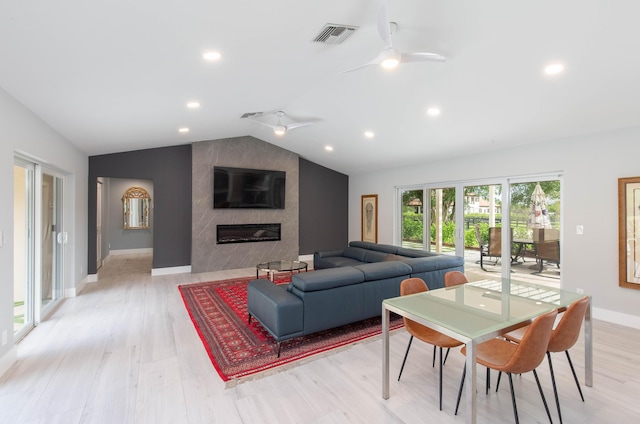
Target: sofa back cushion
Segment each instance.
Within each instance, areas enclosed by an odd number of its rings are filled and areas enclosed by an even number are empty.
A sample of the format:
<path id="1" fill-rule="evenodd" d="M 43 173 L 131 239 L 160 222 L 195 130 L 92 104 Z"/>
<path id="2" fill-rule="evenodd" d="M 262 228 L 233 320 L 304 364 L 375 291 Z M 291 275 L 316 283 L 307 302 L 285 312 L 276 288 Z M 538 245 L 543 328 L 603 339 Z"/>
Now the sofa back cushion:
<path id="1" fill-rule="evenodd" d="M 296 291 L 305 292 L 319 291 L 348 285 L 360 283 L 364 281 L 364 274 L 355 267 L 344 267 L 325 269 L 309 272 L 298 273 L 293 275 L 292 280 L 289 286 L 289 291 L 296 293 Z"/>
<path id="2" fill-rule="evenodd" d="M 398 250 L 397 254 L 403 256 L 411 258 L 425 257 L 438 256 L 441 254 L 430 252 L 429 252 L 422 250 L 403 248 L 398 248 Z"/>
<path id="3" fill-rule="evenodd" d="M 361 241 L 350 241 L 349 246 L 355 247 L 359 247 L 365 249 L 382 252 L 395 254 L 399 250 L 398 246 L 393 245 L 381 244 L 374 243 Z"/>
<path id="4" fill-rule="evenodd" d="M 380 280 L 402 276 L 409 276 L 413 269 L 408 265 L 402 262 L 388 262 L 383 262 L 371 263 L 360 265 L 354 267 L 363 273 L 365 281 Z"/>
<path id="5" fill-rule="evenodd" d="M 368 250 L 365 254 L 364 258 L 366 263 L 377 262 L 383 262 L 388 254 L 383 252 Z"/>
<path id="6" fill-rule="evenodd" d="M 357 247 L 353 247 L 349 246 L 349 247 L 345 248 L 343 252 L 343 256 L 348 258 L 355 259 L 361 262 L 366 262 L 365 257 L 365 256 L 368 251 L 369 250 Z"/>

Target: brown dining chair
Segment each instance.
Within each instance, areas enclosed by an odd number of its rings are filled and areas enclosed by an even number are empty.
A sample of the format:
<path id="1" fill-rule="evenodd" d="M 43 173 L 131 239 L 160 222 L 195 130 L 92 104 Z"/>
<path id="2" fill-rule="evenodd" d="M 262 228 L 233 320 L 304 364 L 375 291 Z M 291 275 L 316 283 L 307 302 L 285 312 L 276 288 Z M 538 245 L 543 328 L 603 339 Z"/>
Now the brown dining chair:
<path id="1" fill-rule="evenodd" d="M 444 274 L 444 281 L 445 287 L 453 287 L 459 285 L 465 284 L 469 282 L 465 274 L 459 271 L 450 271 Z"/>
<path id="2" fill-rule="evenodd" d="M 509 380 L 513 408 L 516 424 L 519 422 L 512 378 L 513 373 L 520 374 L 532 371 L 534 375 L 549 421 L 552 422 L 550 413 L 536 370 L 544 358 L 551 335 L 555 319 L 558 311 L 554 309 L 536 318 L 527 330 L 519 344 L 496 338 L 477 345 L 476 362 L 488 368 L 507 373 Z M 455 414 L 457 414 L 466 375 L 466 366 L 464 368 L 456 405 Z M 466 348 L 462 348 L 461 352 L 466 355 Z"/>
<path id="3" fill-rule="evenodd" d="M 553 389 L 560 422 L 562 424 L 562 418 L 560 405 L 552 361 L 550 353 L 565 352 L 569 364 L 579 393 L 582 400 L 584 403 L 584 397 L 568 350 L 575 345 L 579 336 L 586 310 L 589 304 L 589 297 L 584 297 L 569 305 L 553 331 L 550 338 L 546 353 L 550 370 Z M 505 339 L 519 344 L 528 328 L 527 326 L 506 334 Z"/>
<path id="4" fill-rule="evenodd" d="M 444 274 L 444 281 L 445 287 L 452 287 L 468 283 L 469 282 L 466 276 L 462 272 L 458 271 L 450 271 Z M 446 363 L 450 350 L 448 347 L 443 361 L 443 365 Z M 434 344 L 433 363 L 435 364 L 436 347 Z"/>
<path id="5" fill-rule="evenodd" d="M 409 319 L 403 317 L 405 327 L 411 336 L 406 350 L 398 378 L 399 382 L 401 377 L 414 336 L 424 342 L 439 347 L 439 407 L 442 411 L 442 376 L 443 362 L 442 349 L 460 346 L 462 342 L 445 335 L 437 331 Z M 409 295 L 424 292 L 428 290 L 426 283 L 421 278 L 409 278 L 401 281 L 400 292 L 401 296 Z"/>

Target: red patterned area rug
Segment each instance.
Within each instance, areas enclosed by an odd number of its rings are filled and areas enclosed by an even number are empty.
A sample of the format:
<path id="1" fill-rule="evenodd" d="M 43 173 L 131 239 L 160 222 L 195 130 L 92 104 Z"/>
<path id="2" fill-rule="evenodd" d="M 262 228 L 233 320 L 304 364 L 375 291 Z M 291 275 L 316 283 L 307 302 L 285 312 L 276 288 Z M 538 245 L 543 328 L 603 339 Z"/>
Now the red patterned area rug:
<path id="1" fill-rule="evenodd" d="M 282 342 L 281 358 L 277 357 L 277 345 L 272 336 L 254 319 L 248 326 L 247 299 L 247 287 L 252 277 L 227 280 L 180 285 L 179 289 L 189 314 L 208 354 L 219 375 L 227 384 L 241 381 L 280 367 L 367 339 L 381 334 L 381 321 L 379 317 L 302 337 L 292 339 Z M 403 326 L 401 318 L 392 314 L 390 328 L 394 330 Z M 289 275 L 276 275 L 276 283 L 286 283 Z"/>

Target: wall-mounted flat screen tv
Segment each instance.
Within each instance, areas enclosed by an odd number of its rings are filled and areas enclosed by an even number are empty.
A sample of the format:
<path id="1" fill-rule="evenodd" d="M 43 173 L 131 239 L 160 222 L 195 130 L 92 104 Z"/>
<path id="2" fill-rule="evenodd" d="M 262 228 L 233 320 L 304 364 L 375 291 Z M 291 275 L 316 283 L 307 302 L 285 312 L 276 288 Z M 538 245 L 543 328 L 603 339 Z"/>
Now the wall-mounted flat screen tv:
<path id="1" fill-rule="evenodd" d="M 213 208 L 252 209 L 285 209 L 285 185 L 286 173 L 282 171 L 215 166 L 213 182 Z"/>

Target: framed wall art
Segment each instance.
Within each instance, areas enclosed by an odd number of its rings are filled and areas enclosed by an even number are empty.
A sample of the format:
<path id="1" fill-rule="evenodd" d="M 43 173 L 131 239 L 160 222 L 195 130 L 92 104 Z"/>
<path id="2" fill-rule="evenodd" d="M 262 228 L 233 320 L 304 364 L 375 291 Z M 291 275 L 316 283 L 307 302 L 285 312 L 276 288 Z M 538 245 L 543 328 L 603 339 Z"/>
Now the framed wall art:
<path id="1" fill-rule="evenodd" d="M 361 200 L 362 241 L 377 243 L 378 239 L 377 235 L 378 225 L 378 194 L 370 194 L 368 195 L 362 195 Z"/>
<path id="2" fill-rule="evenodd" d="M 640 289 L 640 177 L 618 178 L 619 240 L 619 286 L 634 289 Z"/>

